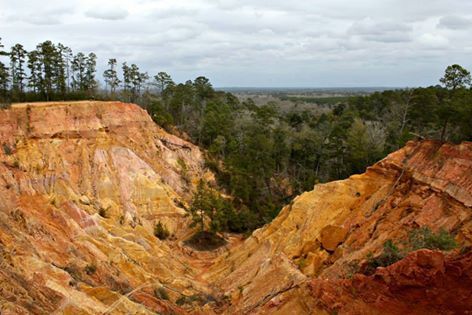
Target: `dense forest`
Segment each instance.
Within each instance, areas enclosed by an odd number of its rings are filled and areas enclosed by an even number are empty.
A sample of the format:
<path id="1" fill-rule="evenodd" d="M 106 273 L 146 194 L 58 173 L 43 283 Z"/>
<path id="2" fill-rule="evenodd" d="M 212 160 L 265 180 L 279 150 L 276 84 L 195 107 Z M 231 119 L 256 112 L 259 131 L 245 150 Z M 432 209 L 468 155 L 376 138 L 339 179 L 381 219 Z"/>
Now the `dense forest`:
<path id="1" fill-rule="evenodd" d="M 117 59 L 109 59 L 107 69 L 103 74 L 102 88 L 96 76 L 97 57 L 94 53 L 75 53 L 66 46 L 47 41 L 37 45 L 36 49 L 28 52 L 18 43 L 8 51 L 0 44 L 0 104 L 25 101 L 95 99 L 111 99 L 137 103 L 146 109 L 159 125 L 171 132 L 177 133 L 205 149 L 207 164 L 217 175 L 219 187 L 232 198 L 225 198 L 216 193 L 210 183 L 200 183 L 190 210 L 196 223 L 213 232 L 223 231 L 242 232 L 250 231 L 270 221 L 292 197 L 304 191 L 312 189 L 314 184 L 348 177 L 352 174 L 363 172 L 365 168 L 416 137 L 458 142 L 472 139 L 472 94 L 470 72 L 458 65 L 449 66 L 436 86 L 379 92 L 324 104 L 329 110 L 322 113 L 294 108 L 282 112 L 275 101 L 259 106 L 250 99 L 242 101 L 230 93 L 215 90 L 207 78 L 203 77 L 176 84 L 168 73 L 161 72 L 153 76 L 141 71 L 137 65 L 122 62 L 120 75 Z M 211 220 L 207 228 L 203 223 L 203 214 Z"/>

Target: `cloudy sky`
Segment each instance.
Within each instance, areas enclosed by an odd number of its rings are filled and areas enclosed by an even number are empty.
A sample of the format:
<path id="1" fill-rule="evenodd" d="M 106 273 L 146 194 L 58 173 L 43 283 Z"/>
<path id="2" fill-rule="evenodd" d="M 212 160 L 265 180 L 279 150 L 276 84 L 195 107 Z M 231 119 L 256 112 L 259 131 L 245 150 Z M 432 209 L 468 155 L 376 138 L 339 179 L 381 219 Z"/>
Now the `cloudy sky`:
<path id="1" fill-rule="evenodd" d="M 99 74 L 103 71 L 108 58 L 117 58 L 119 62 L 135 63 L 151 74 L 166 70 L 178 82 L 201 75 L 209 77 L 215 86 L 323 87 L 330 86 L 416 86 L 436 84 L 448 64 L 458 63 L 472 71 L 472 0 L 308 0 L 298 1 L 276 0 L 86 0 L 0 0 L 0 35 L 5 46 L 9 47 L 18 41 L 31 50 L 39 41 L 50 40 L 70 46 L 74 51 L 95 52 L 99 58 Z"/>

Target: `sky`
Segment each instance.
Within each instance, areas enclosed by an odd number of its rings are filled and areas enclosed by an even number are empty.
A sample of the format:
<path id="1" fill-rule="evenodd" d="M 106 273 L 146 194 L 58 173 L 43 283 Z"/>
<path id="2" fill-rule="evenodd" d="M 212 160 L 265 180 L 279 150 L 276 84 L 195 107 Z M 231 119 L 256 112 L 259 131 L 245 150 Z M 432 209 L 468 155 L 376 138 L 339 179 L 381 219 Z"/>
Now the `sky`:
<path id="1" fill-rule="evenodd" d="M 160 71 L 167 71 L 178 83 L 204 74 L 217 87 L 350 87 L 383 86 L 388 87 L 425 86 L 437 84 L 447 65 L 457 63 L 472 71 L 472 0 L 309 0 L 298 1 L 278 0 L 138 0 L 0 0 L 0 36 L 6 48 L 20 42 L 28 51 L 44 40 L 62 43 L 72 48 L 74 52 L 95 52 L 98 57 L 98 74 L 100 78 L 109 58 L 116 58 L 120 62 L 135 63 L 152 76 Z"/>

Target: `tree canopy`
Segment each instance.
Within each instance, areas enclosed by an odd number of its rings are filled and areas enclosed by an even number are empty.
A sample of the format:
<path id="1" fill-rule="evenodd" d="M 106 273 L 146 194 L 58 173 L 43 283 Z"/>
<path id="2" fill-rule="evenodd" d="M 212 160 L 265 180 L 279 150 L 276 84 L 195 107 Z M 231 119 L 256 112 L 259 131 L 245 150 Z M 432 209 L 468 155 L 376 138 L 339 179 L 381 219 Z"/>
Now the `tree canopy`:
<path id="1" fill-rule="evenodd" d="M 270 221 L 293 196 L 313 188 L 314 184 L 348 177 L 353 174 L 363 172 L 365 168 L 419 135 L 424 138 L 458 142 L 472 139 L 472 102 L 471 77 L 469 71 L 458 65 L 449 65 L 440 81 L 444 87 L 438 86 L 386 91 L 325 102 L 323 112 L 295 106 L 283 110 L 276 101 L 258 105 L 250 98 L 240 99 L 231 93 L 215 90 L 209 78 L 202 76 L 181 83 L 175 82 L 169 74 L 163 71 L 151 76 L 136 65 L 110 58 L 103 74 L 105 89 L 100 88 L 100 80 L 96 77 L 97 57 L 94 53 L 76 52 L 64 45 L 45 41 L 29 52 L 19 43 L 6 52 L 0 40 L 0 102 L 81 99 L 87 98 L 114 99 L 137 103 L 147 110 L 154 121 L 171 132 L 177 132 L 204 149 L 207 166 L 216 173 L 217 183 L 199 183 L 189 212 L 202 231 L 214 233 L 221 231 L 243 232 L 252 230 Z"/>

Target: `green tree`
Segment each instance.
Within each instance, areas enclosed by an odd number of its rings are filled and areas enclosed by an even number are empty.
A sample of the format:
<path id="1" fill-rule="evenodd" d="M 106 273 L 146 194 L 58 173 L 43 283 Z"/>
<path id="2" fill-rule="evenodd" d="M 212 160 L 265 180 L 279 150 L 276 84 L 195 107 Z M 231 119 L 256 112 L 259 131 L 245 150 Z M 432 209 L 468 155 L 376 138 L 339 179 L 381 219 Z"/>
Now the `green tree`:
<path id="1" fill-rule="evenodd" d="M 122 83 L 123 81 L 123 90 L 126 95 L 131 88 L 131 80 L 132 80 L 130 68 L 125 61 L 122 65 L 123 78 Z"/>
<path id="2" fill-rule="evenodd" d="M 55 80 L 54 84 L 57 93 L 59 93 L 63 96 L 65 95 L 68 89 L 67 74 L 67 67 L 68 69 L 67 60 L 68 48 L 63 45 L 60 42 L 56 47 L 54 62 L 55 74 Z"/>
<path id="3" fill-rule="evenodd" d="M 471 77 L 470 72 L 458 64 L 454 64 L 447 67 L 444 75 L 440 80 L 441 83 L 445 85 L 446 88 L 454 90 L 460 88 L 464 88 L 471 85 Z"/>
<path id="4" fill-rule="evenodd" d="M 97 81 L 95 80 L 96 68 L 96 62 L 97 56 L 93 53 L 89 53 L 85 61 L 85 76 L 84 89 L 89 92 L 94 92 L 97 86 Z"/>
<path id="5" fill-rule="evenodd" d="M 149 78 L 148 74 L 146 73 L 147 72 L 141 73 L 139 68 L 136 64 L 132 64 L 129 69 L 130 82 L 131 86 L 131 100 L 133 103 L 137 99 L 141 92 L 141 90 L 144 85 Z"/>
<path id="6" fill-rule="evenodd" d="M 209 79 L 203 76 L 199 76 L 194 80 L 193 84 L 195 88 L 196 94 L 199 99 L 202 100 L 208 99 L 214 92 L 214 91 Z"/>
<path id="7" fill-rule="evenodd" d="M 347 139 L 346 139 L 350 154 L 350 159 L 353 164 L 353 172 L 363 172 L 365 167 L 373 163 L 377 160 L 382 157 L 385 141 L 385 132 L 381 124 L 376 122 L 364 122 L 357 118 L 352 125 L 348 132 Z"/>
<path id="8" fill-rule="evenodd" d="M 6 102 L 8 98 L 8 90 L 9 78 L 8 69 L 5 65 L 4 63 L 0 62 L 0 90 L 1 102 Z"/>
<path id="9" fill-rule="evenodd" d="M 38 53 L 38 58 L 41 65 L 42 73 L 40 84 L 40 91 L 44 96 L 47 101 L 49 101 L 55 89 L 54 88 L 56 82 L 57 72 L 56 61 L 57 63 L 57 49 L 51 41 L 46 41 L 37 45 L 36 49 Z"/>
<path id="10" fill-rule="evenodd" d="M 161 94 L 162 94 L 165 89 L 170 85 L 173 85 L 174 83 L 170 75 L 165 72 L 159 72 L 158 74 L 154 76 L 154 83 L 155 85 L 158 89 Z"/>
<path id="11" fill-rule="evenodd" d="M 121 82 L 118 77 L 116 69 L 117 61 L 117 60 L 113 58 L 108 60 L 109 69 L 105 70 L 103 75 L 105 80 L 106 86 L 110 88 L 110 93 L 114 95 L 117 87 L 118 87 Z"/>
<path id="12" fill-rule="evenodd" d="M 235 214 L 230 202 L 221 197 L 217 191 L 212 189 L 202 180 L 200 180 L 192 200 L 190 210 L 194 225 L 199 226 L 200 231 L 206 231 L 212 233 L 228 230 L 228 222 L 230 217 Z M 205 224 L 206 219 L 209 222 L 207 231 Z"/>
<path id="13" fill-rule="evenodd" d="M 213 192 L 209 189 L 204 181 L 200 180 L 198 185 L 197 190 L 193 197 L 191 204 L 190 210 L 191 216 L 192 214 L 193 223 L 199 227 L 201 231 L 205 231 L 205 217 L 207 217 L 211 220 L 214 216 Z"/>
<path id="14" fill-rule="evenodd" d="M 469 71 L 457 64 L 446 67 L 444 76 L 439 81 L 446 86 L 446 88 L 450 90 L 449 96 L 444 101 L 437 111 L 437 115 L 442 123 L 442 129 L 440 138 L 442 142 L 447 136 L 447 128 L 450 121 L 455 120 L 460 120 L 459 114 L 460 112 L 460 103 L 456 96 L 459 94 L 458 90 L 465 88 L 471 84 L 471 76 Z"/>
<path id="15" fill-rule="evenodd" d="M 85 91 L 87 86 L 87 58 L 84 53 L 80 52 L 73 57 L 71 66 L 72 76 L 72 84 L 73 90 L 78 91 Z"/>
<path id="16" fill-rule="evenodd" d="M 64 78 L 66 89 L 67 93 L 71 88 L 71 71 L 72 73 L 71 67 L 73 56 L 72 49 L 60 43 L 56 46 L 61 56 L 62 62 L 62 66 L 63 68 L 61 69 L 62 73 L 61 74 Z"/>
<path id="17" fill-rule="evenodd" d="M 0 61 L 0 96 L 2 97 L 2 101 L 5 102 L 7 101 L 8 90 L 9 78 L 9 71 L 5 64 L 4 63 Z M 8 54 L 7 52 L 3 51 L 3 47 L 4 47 L 1 42 L 1 37 L 0 40 L 0 57 L 3 56 L 7 56 Z"/>
<path id="18" fill-rule="evenodd" d="M 148 74 L 145 72 L 140 72 L 139 68 L 136 64 L 132 64 L 129 67 L 126 62 L 122 64 L 123 76 L 123 86 L 124 92 L 129 101 L 133 102 L 136 101 L 141 92 L 141 90 L 146 83 L 149 78 Z"/>
<path id="19" fill-rule="evenodd" d="M 10 64 L 12 83 L 12 89 L 15 94 L 23 94 L 24 90 L 25 81 L 27 76 L 25 72 L 26 55 L 27 53 L 21 44 L 17 44 L 11 48 L 10 57 Z"/>
<path id="20" fill-rule="evenodd" d="M 41 91 L 42 73 L 42 67 L 41 62 L 39 57 L 39 53 L 37 50 L 33 50 L 27 54 L 28 58 L 27 67 L 28 67 L 30 72 L 30 76 L 28 78 L 28 86 L 34 93 L 38 93 Z"/>

